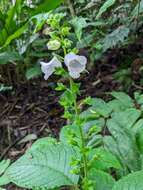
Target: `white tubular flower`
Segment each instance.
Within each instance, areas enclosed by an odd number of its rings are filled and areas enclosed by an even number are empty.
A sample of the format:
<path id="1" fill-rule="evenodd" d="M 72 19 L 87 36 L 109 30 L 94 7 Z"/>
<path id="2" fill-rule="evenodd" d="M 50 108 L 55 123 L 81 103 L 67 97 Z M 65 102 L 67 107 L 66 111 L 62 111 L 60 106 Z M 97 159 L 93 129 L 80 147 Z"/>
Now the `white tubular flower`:
<path id="1" fill-rule="evenodd" d="M 56 40 L 50 40 L 47 44 L 48 50 L 58 50 L 59 49 L 61 45 L 60 41 Z"/>
<path id="2" fill-rule="evenodd" d="M 46 75 L 44 75 L 44 79 L 47 80 L 54 72 L 56 68 L 58 68 L 62 67 L 62 66 L 61 62 L 56 58 L 58 57 L 54 57 L 51 61 L 47 63 L 45 62 L 40 62 L 41 66 L 41 68 L 42 72 Z"/>
<path id="3" fill-rule="evenodd" d="M 76 79 L 80 77 L 80 73 L 84 71 L 86 67 L 87 62 L 87 58 L 84 56 L 80 56 L 73 53 L 70 53 L 66 55 L 64 60 L 65 64 L 68 68 L 69 73 L 72 78 Z"/>

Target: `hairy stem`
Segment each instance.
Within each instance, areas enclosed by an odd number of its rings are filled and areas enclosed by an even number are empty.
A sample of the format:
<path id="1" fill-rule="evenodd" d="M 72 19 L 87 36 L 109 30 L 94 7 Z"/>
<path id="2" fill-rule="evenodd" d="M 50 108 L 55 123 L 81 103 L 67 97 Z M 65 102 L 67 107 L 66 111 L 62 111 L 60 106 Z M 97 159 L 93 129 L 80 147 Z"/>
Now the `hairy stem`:
<path id="1" fill-rule="evenodd" d="M 79 128 L 80 132 L 81 139 L 82 143 L 81 147 L 82 151 L 83 161 L 83 166 L 84 178 L 82 179 L 86 179 L 87 177 L 88 168 L 87 159 L 86 150 L 85 152 L 86 143 L 83 131 L 82 126 L 78 121 L 79 121 L 79 114 L 77 102 L 75 97 L 74 103 L 75 117 L 76 115 L 75 119 Z M 72 87 L 73 81 L 70 77 L 70 88 L 72 92 Z"/>

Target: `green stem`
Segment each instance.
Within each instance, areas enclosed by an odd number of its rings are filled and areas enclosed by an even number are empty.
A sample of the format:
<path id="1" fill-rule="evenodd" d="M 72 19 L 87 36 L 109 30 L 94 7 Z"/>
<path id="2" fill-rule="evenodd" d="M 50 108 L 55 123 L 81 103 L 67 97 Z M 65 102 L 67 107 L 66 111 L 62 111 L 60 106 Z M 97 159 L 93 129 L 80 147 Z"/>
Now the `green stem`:
<path id="1" fill-rule="evenodd" d="M 64 41 L 64 37 L 62 33 L 61 32 L 61 28 L 60 25 L 58 29 L 62 43 Z M 63 45 L 62 47 L 64 54 L 65 57 L 67 53 L 67 50 Z"/>
<path id="2" fill-rule="evenodd" d="M 85 151 L 86 143 L 84 136 L 83 130 L 81 124 L 79 124 L 79 114 L 77 102 L 77 98 L 75 96 L 74 102 L 75 118 L 75 120 L 79 128 L 81 138 L 82 144 L 81 146 L 83 159 L 83 169 L 84 175 L 83 179 L 87 179 L 88 165 L 87 160 L 87 156 Z M 73 81 L 71 77 L 69 75 L 70 84 L 70 88 L 71 92 L 75 93 L 73 91 L 72 85 L 73 87 Z M 65 47 L 63 47 L 64 55 L 68 54 L 67 53 L 67 51 Z M 62 41 L 63 41 L 63 37 L 64 38 L 62 34 L 61 37 L 60 35 Z"/>
<path id="3" fill-rule="evenodd" d="M 75 117 L 76 122 L 79 128 L 80 132 L 81 139 L 82 143 L 81 147 L 83 156 L 83 161 L 84 169 L 83 167 L 84 174 L 84 178 L 82 179 L 86 179 L 87 177 L 88 167 L 87 160 L 87 156 L 85 150 L 86 142 L 84 136 L 83 130 L 81 124 L 79 124 L 78 120 L 79 122 L 79 114 L 77 102 L 75 97 L 74 103 Z M 72 87 L 73 81 L 71 77 L 70 80 L 70 88 L 72 92 Z"/>

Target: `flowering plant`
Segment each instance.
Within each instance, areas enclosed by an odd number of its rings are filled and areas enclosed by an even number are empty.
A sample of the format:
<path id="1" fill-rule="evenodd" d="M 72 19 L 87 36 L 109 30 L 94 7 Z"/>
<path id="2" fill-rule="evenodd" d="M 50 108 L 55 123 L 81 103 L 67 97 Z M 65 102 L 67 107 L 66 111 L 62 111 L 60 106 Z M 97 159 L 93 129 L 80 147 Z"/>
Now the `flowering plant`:
<path id="1" fill-rule="evenodd" d="M 81 188 L 84 190 L 91 190 L 92 183 L 88 178 L 88 161 L 87 159 L 88 149 L 86 146 L 85 138 L 83 132 L 82 125 L 82 121 L 80 117 L 80 109 L 77 103 L 77 96 L 79 93 L 79 84 L 75 83 L 73 79 L 78 79 L 81 73 L 86 70 L 87 58 L 84 56 L 75 54 L 79 51 L 75 48 L 71 50 L 72 41 L 68 39 L 69 32 L 71 27 L 60 25 L 62 17 L 62 15 L 57 14 L 55 15 L 51 15 L 50 19 L 46 22 L 50 25 L 51 32 L 50 34 L 51 38 L 47 45 L 49 50 L 58 50 L 60 46 L 63 50 L 63 57 L 56 55 L 48 63 L 44 62 L 40 62 L 42 71 L 44 75 L 46 81 L 53 73 L 58 74 L 60 73 L 63 77 L 68 77 L 70 84 L 70 88 L 66 87 L 63 83 L 58 83 L 56 90 L 60 91 L 64 91 L 60 99 L 60 104 L 64 107 L 65 111 L 64 114 L 64 118 L 68 119 L 70 124 L 76 125 L 81 134 L 77 137 L 77 135 L 72 133 L 69 128 L 68 134 L 69 136 L 68 143 L 72 146 L 77 147 L 82 157 L 79 159 L 73 157 L 71 164 L 74 167 L 71 171 L 73 174 L 78 175 L 82 172 Z M 75 138 L 80 138 L 81 142 L 79 145 Z M 76 190 L 80 187 L 76 186 Z M 63 60 L 64 64 L 61 64 Z M 63 72 L 57 72 L 61 70 Z"/>
<path id="2" fill-rule="evenodd" d="M 60 142 L 53 138 L 43 138 L 35 142 L 29 150 L 19 159 L 2 172 L 5 174 L 0 178 L 0 186 L 12 182 L 23 188 L 32 189 L 44 189 L 49 190 L 62 187 L 63 186 L 68 186 L 75 190 L 95 190 L 96 188 L 96 178 L 104 178 L 104 182 L 108 180 L 112 186 L 114 181 L 111 176 L 106 173 L 97 171 L 94 165 L 96 160 L 99 160 L 98 155 L 104 152 L 100 150 L 97 155 L 94 148 L 88 141 L 92 135 L 99 130 L 93 124 L 88 132 L 83 129 L 89 118 L 82 113 L 82 105 L 92 105 L 92 99 L 89 97 L 83 100 L 78 103 L 77 99 L 80 94 L 80 84 L 74 81 L 79 78 L 82 72 L 86 70 L 87 58 L 82 55 L 78 55 L 78 50 L 72 47 L 72 42 L 69 38 L 70 27 L 61 22 L 64 15 L 58 14 L 50 16 L 47 22 L 48 23 L 50 39 L 47 45 L 49 51 L 55 51 L 51 60 L 48 62 L 41 61 L 40 63 L 42 72 L 44 73 L 44 79 L 47 80 L 53 74 L 61 75 L 63 77 L 69 80 L 69 84 L 57 83 L 56 91 L 63 91 L 59 103 L 64 107 L 64 113 L 63 117 L 67 120 L 67 125 L 63 127 L 60 133 Z M 94 112 L 94 119 L 99 115 Z M 104 183 L 101 188 L 97 188 L 97 190 L 103 189 Z M 101 165 L 105 165 L 101 161 Z M 108 156 L 112 156 L 109 153 Z"/>

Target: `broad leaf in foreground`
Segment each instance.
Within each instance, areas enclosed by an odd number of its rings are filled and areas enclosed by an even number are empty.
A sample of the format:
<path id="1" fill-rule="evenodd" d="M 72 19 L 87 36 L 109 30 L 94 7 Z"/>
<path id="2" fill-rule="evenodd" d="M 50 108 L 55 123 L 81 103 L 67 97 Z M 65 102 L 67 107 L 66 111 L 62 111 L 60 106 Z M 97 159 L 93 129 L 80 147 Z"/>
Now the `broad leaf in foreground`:
<path id="1" fill-rule="evenodd" d="M 122 178 L 122 179 L 115 183 L 115 184 L 112 189 L 113 190 L 143 190 L 143 171 L 138 171 L 140 172 L 135 172 L 131 174 L 130 174 L 127 176 Z"/>
<path id="2" fill-rule="evenodd" d="M 118 100 L 120 100 L 118 101 L 126 107 L 126 108 L 130 108 L 134 107 L 134 103 L 131 97 L 127 95 L 127 94 L 123 92 L 118 92 L 114 91 L 110 93 L 112 94 L 111 95 L 117 99 Z"/>
<path id="3" fill-rule="evenodd" d="M 66 186 L 74 185 L 78 183 L 78 175 L 71 174 L 71 165 L 70 167 L 71 158 L 77 156 L 76 152 L 70 147 L 61 143 L 57 143 L 56 140 L 47 138 L 43 138 L 34 143 L 30 150 L 26 151 L 28 152 L 13 164 L 10 167 L 6 172 L 5 174 L 10 180 L 12 182 L 21 187 L 27 188 L 28 189 L 39 188 L 43 188 L 50 189 L 62 186 Z"/>
<path id="4" fill-rule="evenodd" d="M 10 160 L 9 159 L 7 160 L 2 160 L 0 163 L 0 174 L 1 176 L 3 172 L 4 173 L 6 169 L 7 169 L 10 164 Z"/>
<path id="5" fill-rule="evenodd" d="M 8 176 L 1 176 L 9 166 L 10 164 L 10 160 L 9 159 L 7 160 L 2 160 L 0 163 L 0 185 L 1 186 L 8 184 L 10 182 L 8 178 L 6 177 Z M 0 187 L 0 189 L 1 190 L 3 189 Z"/>
<path id="6" fill-rule="evenodd" d="M 113 139 L 112 140 L 107 137 L 104 140 L 104 144 L 106 148 L 119 158 L 122 164 L 126 166 L 129 170 L 130 171 L 136 171 L 140 170 L 141 164 L 140 155 L 136 142 L 135 135 L 132 130 L 133 127 L 140 116 L 140 111 L 139 111 L 135 109 L 127 109 L 126 111 L 115 113 L 113 113 L 111 119 L 110 118 L 107 122 L 107 126 L 109 130 L 112 135 Z M 115 147 L 117 148 L 112 148 Z"/>
<path id="7" fill-rule="evenodd" d="M 99 170 L 93 169 L 90 171 L 89 177 L 92 181 L 93 179 L 94 190 L 111 190 L 115 182 L 115 181 L 112 176 L 105 172 Z"/>

